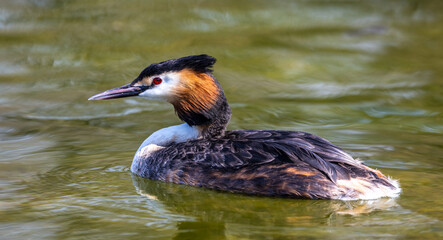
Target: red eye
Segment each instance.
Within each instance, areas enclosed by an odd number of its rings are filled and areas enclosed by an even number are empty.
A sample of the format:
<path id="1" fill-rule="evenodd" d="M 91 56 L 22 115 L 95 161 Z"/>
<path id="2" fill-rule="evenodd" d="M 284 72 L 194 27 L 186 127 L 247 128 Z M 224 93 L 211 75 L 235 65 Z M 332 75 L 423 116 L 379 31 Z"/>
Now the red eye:
<path id="1" fill-rule="evenodd" d="M 160 77 L 156 77 L 153 79 L 153 83 L 156 85 L 158 85 L 162 83 L 162 79 Z"/>

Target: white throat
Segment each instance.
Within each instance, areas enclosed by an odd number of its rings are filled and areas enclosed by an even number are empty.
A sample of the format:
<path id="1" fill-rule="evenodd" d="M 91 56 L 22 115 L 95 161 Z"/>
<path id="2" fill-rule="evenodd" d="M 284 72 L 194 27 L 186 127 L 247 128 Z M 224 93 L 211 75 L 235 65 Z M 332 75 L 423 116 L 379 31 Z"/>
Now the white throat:
<path id="1" fill-rule="evenodd" d="M 198 138 L 200 133 L 196 126 L 190 126 L 186 123 L 183 124 L 172 126 L 165 128 L 159 130 L 153 133 L 144 141 L 140 147 L 143 147 L 148 145 L 153 144 L 160 146 L 165 146 L 171 143 L 177 143 L 184 142 L 189 140 Z"/>
<path id="2" fill-rule="evenodd" d="M 148 137 L 141 145 L 137 151 L 132 162 L 131 170 L 133 173 L 135 168 L 144 158 L 145 160 L 148 156 L 157 151 L 172 143 L 179 143 L 194 139 L 197 139 L 200 135 L 199 129 L 195 126 L 190 126 L 186 123 L 177 125 L 161 129 L 155 132 Z"/>

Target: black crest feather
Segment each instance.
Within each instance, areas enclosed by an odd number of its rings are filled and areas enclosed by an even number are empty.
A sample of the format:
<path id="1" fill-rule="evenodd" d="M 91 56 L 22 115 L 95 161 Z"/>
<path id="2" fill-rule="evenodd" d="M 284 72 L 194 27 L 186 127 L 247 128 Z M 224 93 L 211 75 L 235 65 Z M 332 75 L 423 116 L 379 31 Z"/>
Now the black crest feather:
<path id="1" fill-rule="evenodd" d="M 195 55 L 174 59 L 152 64 L 144 69 L 140 74 L 139 78 L 142 78 L 148 76 L 158 75 L 164 72 L 173 71 L 179 71 L 188 68 L 198 73 L 208 73 L 212 72 L 212 67 L 214 63 L 215 65 L 216 59 L 212 57 L 205 54 Z"/>

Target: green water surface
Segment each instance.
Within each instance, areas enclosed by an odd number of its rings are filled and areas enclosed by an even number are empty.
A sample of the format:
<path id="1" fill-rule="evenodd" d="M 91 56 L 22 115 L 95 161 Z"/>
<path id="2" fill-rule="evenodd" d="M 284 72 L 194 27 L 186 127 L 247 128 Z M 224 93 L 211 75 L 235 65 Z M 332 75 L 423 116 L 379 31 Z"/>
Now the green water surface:
<path id="1" fill-rule="evenodd" d="M 162 1 L 72 0 L 0 0 L 0 239 L 397 239 L 441 239 L 443 214 L 443 117 L 443 0 L 371 1 L 237 1 L 171 0 Z M 133 155 L 143 140 L 157 129 L 180 123 L 170 104 L 134 98 L 97 102 L 86 101 L 93 94 L 131 82 L 144 67 L 154 62 L 200 53 L 216 56 L 215 75 L 224 88 L 234 114 L 228 129 L 274 129 L 308 131 L 328 139 L 369 165 L 400 181 L 403 191 L 399 198 L 368 201 L 319 201 L 253 197 L 147 180 L 132 176 L 129 170 Z"/>

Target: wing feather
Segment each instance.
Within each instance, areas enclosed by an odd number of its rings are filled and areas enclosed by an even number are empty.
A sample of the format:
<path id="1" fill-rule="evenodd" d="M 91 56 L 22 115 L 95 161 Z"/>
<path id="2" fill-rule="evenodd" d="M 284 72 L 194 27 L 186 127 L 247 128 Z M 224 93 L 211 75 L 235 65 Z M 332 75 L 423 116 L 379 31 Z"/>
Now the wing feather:
<path id="1" fill-rule="evenodd" d="M 349 171 L 346 171 L 347 166 L 356 167 L 362 167 L 362 163 L 354 159 L 348 154 L 338 147 L 326 140 L 315 135 L 303 132 L 281 131 L 261 131 L 228 131 L 223 138 L 196 140 L 175 144 L 159 152 L 160 156 L 152 156 L 168 160 L 178 167 L 178 165 L 191 165 L 196 163 L 207 166 L 211 168 L 226 168 L 237 169 L 246 166 L 262 165 L 269 163 L 279 164 L 290 163 L 297 165 L 304 166 L 308 165 L 314 169 L 316 169 L 329 178 L 332 182 L 336 183 L 338 177 L 342 178 L 349 179 Z"/>

